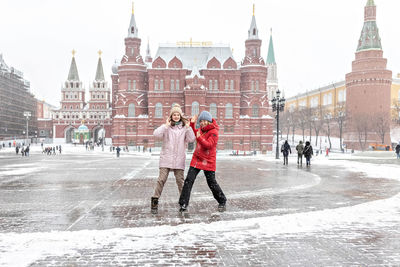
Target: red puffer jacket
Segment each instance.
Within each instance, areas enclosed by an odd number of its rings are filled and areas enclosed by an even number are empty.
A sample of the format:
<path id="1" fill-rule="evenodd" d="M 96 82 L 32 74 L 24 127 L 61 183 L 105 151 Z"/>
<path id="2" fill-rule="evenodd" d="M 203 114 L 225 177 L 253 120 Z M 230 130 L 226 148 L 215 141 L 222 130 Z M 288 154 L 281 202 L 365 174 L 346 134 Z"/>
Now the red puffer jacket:
<path id="1" fill-rule="evenodd" d="M 197 143 L 195 151 L 194 151 L 190 166 L 194 167 L 198 169 L 209 171 L 216 171 L 216 149 L 218 140 L 218 136 L 219 126 L 213 118 L 212 123 L 200 129 L 195 129 L 195 124 L 191 122 L 190 125 L 192 128 L 196 137 Z M 197 131 L 201 131 L 201 136 L 197 138 Z"/>

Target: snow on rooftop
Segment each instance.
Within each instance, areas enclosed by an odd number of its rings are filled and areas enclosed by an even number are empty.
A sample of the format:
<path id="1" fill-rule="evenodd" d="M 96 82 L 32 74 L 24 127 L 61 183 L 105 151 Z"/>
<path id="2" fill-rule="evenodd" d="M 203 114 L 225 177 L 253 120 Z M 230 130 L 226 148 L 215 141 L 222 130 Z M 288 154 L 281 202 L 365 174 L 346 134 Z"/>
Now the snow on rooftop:
<path id="1" fill-rule="evenodd" d="M 192 69 L 195 65 L 199 70 L 207 68 L 207 63 L 214 57 L 220 62 L 222 66 L 225 61 L 230 57 L 234 59 L 230 46 L 226 44 L 218 44 L 207 46 L 179 46 L 171 44 L 160 44 L 160 45 L 154 58 L 155 61 L 159 56 L 165 61 L 167 65 L 175 56 L 182 61 L 183 67 L 185 69 Z"/>

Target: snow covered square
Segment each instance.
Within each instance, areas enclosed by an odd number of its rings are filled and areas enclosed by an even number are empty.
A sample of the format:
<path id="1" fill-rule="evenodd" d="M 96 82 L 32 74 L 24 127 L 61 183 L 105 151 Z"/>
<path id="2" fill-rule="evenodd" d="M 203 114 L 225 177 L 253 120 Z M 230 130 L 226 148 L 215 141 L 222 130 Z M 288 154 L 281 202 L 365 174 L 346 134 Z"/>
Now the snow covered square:
<path id="1" fill-rule="evenodd" d="M 158 174 L 158 153 L 122 152 L 120 159 L 106 147 L 104 151 L 96 147 L 94 151 L 86 151 L 84 147 L 64 146 L 62 155 L 42 155 L 40 146 L 33 146 L 29 157 L 16 156 L 12 148 L 0 151 L 0 266 L 189 266 L 212 265 L 223 266 L 351 266 L 400 265 L 400 165 L 392 152 L 368 152 L 356 154 L 331 154 L 327 157 L 320 155 L 313 158 L 310 168 L 297 166 L 295 156 L 289 156 L 289 165 L 285 166 L 271 155 L 237 156 L 221 153 L 217 155 L 217 179 L 228 199 L 226 212 L 217 212 L 217 204 L 208 188 L 202 172 L 195 182 L 188 211 L 184 216 L 179 213 L 178 193 L 172 173 L 169 178 L 160 200 L 159 212 L 155 215 L 150 213 L 150 200 Z"/>

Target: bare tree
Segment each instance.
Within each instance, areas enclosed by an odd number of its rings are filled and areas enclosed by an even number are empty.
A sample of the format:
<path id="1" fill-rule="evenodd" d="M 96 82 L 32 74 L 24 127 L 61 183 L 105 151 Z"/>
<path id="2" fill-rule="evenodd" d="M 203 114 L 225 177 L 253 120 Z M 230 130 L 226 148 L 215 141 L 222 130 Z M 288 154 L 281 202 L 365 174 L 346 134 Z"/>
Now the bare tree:
<path id="1" fill-rule="evenodd" d="M 313 117 L 313 109 L 311 108 L 307 108 L 305 109 L 306 117 L 306 122 L 308 126 L 309 130 L 309 140 L 311 144 L 312 138 L 312 129 L 313 123 L 312 125 Z"/>
<path id="2" fill-rule="evenodd" d="M 324 108 L 322 108 L 321 111 L 321 115 L 323 118 L 324 123 L 322 127 L 322 131 L 325 133 L 328 138 L 329 145 L 329 149 L 333 148 L 332 147 L 331 138 L 330 140 L 331 132 L 331 125 L 333 118 L 332 114 L 331 113 L 328 109 Z"/>
<path id="3" fill-rule="evenodd" d="M 281 121 L 282 123 L 282 129 L 284 129 L 286 133 L 286 140 L 290 139 L 289 138 L 290 128 L 291 128 L 290 117 L 289 111 L 285 111 L 282 115 Z"/>
<path id="4" fill-rule="evenodd" d="M 292 144 L 294 144 L 294 136 L 297 125 L 297 117 L 296 117 L 298 113 L 295 111 L 289 111 L 289 119 L 292 130 Z"/>
<path id="5" fill-rule="evenodd" d="M 342 145 L 343 139 L 343 130 L 345 125 L 346 119 L 346 113 L 345 104 L 344 102 L 340 102 L 336 107 L 334 111 L 333 118 L 336 122 L 338 126 L 340 143 L 340 148 L 342 151 L 343 147 L 343 143 Z"/>
<path id="6" fill-rule="evenodd" d="M 318 107 L 311 110 L 311 113 L 312 115 L 310 119 L 311 125 L 313 126 L 315 133 L 316 138 L 315 141 L 315 146 L 319 145 L 318 144 L 318 141 L 319 133 L 323 127 L 324 123 L 323 117 L 322 114 L 322 107 Z M 311 138 L 310 139 L 311 141 Z"/>
<path id="7" fill-rule="evenodd" d="M 355 128 L 361 150 L 364 151 L 366 148 L 368 137 L 368 131 L 369 133 L 371 127 L 370 124 L 370 117 L 366 114 L 362 113 L 358 113 L 351 116 L 352 124 Z"/>
<path id="8" fill-rule="evenodd" d="M 380 112 L 372 115 L 371 122 L 371 127 L 374 132 L 378 135 L 381 140 L 381 143 L 384 144 L 385 140 L 385 135 L 389 133 L 390 131 L 390 113 Z"/>
<path id="9" fill-rule="evenodd" d="M 393 102 L 392 108 L 393 107 L 391 110 L 392 110 L 392 119 L 395 123 L 400 124 L 400 101 L 398 99 L 394 99 Z"/>
<path id="10" fill-rule="evenodd" d="M 308 112 L 306 108 L 304 107 L 299 107 L 299 109 L 297 113 L 297 124 L 302 131 L 302 139 L 304 143 L 305 139 L 304 137 L 305 135 L 305 130 L 308 124 L 308 117 L 307 119 Z"/>

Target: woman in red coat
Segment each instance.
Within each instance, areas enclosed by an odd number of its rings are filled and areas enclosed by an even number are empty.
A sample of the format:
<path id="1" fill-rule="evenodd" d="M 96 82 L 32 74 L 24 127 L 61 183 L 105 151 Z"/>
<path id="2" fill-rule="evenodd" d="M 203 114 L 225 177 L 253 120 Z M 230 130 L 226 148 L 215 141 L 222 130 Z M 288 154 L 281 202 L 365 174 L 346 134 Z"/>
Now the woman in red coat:
<path id="1" fill-rule="evenodd" d="M 199 172 L 203 170 L 209 187 L 212 192 L 214 197 L 219 204 L 218 208 L 221 212 L 225 210 L 226 198 L 222 190 L 215 179 L 216 161 L 216 150 L 218 139 L 218 133 L 219 127 L 215 120 L 209 112 L 204 111 L 199 115 L 198 119 L 200 123 L 200 129 L 195 129 L 195 123 L 197 120 L 197 116 L 192 117 L 190 125 L 195 133 L 197 143 L 195 151 L 193 155 L 189 170 L 187 174 L 179 201 L 181 212 L 186 211 L 189 203 L 190 195 L 194 182 Z"/>

